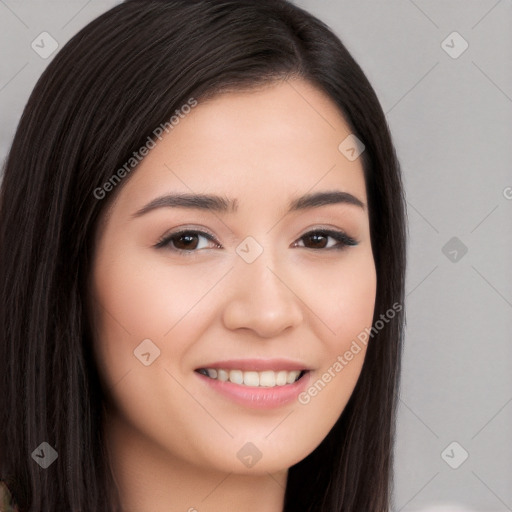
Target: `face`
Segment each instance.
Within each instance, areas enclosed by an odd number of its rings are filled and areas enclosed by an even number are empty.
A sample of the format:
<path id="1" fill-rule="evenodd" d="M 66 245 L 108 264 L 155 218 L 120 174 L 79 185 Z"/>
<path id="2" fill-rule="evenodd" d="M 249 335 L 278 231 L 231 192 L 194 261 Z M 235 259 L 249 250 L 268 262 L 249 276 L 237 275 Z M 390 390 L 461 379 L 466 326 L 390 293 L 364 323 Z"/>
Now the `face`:
<path id="1" fill-rule="evenodd" d="M 365 356 L 366 346 L 353 340 L 372 323 L 376 290 L 376 275 L 370 239 L 367 198 L 361 158 L 349 159 L 337 148 L 351 132 L 332 100 L 305 81 L 295 80 L 245 92 L 227 93 L 198 104 L 155 145 L 124 184 L 97 238 L 90 291 L 94 300 L 95 355 L 103 383 L 110 397 L 109 412 L 124 429 L 132 431 L 132 441 L 153 445 L 170 464 L 178 461 L 206 470 L 252 474 L 285 470 L 311 453 L 334 426 L 355 387 Z M 176 195 L 208 195 L 219 199 L 179 199 Z M 155 199 L 174 195 L 151 205 Z"/>

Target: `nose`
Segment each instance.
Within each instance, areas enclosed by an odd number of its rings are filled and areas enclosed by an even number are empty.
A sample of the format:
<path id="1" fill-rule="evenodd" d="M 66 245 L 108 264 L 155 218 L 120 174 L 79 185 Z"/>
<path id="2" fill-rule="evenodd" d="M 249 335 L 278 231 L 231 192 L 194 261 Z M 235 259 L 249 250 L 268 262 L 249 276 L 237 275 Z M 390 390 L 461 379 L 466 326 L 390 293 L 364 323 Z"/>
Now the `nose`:
<path id="1" fill-rule="evenodd" d="M 296 327 L 303 321 L 302 302 L 294 290 L 293 283 L 289 272 L 284 272 L 283 266 L 276 265 L 274 259 L 266 256 L 269 251 L 264 251 L 254 262 L 248 263 L 242 259 L 238 259 L 232 272 L 227 289 L 227 298 L 223 312 L 223 322 L 226 328 L 234 330 L 239 329 L 249 329 L 260 337 L 265 338 L 275 337 L 288 328 Z"/>

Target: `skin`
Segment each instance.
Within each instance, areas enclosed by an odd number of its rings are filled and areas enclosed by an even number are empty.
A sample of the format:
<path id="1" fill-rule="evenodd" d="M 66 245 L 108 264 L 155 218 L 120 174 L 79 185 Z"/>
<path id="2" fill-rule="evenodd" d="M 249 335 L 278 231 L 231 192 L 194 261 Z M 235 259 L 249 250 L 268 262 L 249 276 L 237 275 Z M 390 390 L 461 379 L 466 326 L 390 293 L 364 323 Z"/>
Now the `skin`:
<path id="1" fill-rule="evenodd" d="M 359 333 L 372 325 L 376 291 L 376 274 L 370 239 L 367 199 L 361 158 L 350 162 L 337 148 L 351 132 L 332 100 L 307 82 L 296 79 L 242 92 L 230 92 L 200 103 L 154 147 L 124 184 L 97 234 L 90 291 L 94 308 L 95 354 L 101 377 L 109 398 L 105 427 L 112 467 L 125 512 L 216 511 L 282 512 L 288 469 L 315 449 L 335 424 L 353 391 L 364 361 L 365 347 L 307 404 L 296 402 L 270 410 L 256 410 L 236 404 L 205 385 L 194 371 L 210 361 L 244 358 L 289 358 L 306 363 L 313 384 L 347 351 Z M 172 192 L 216 194 L 238 200 L 238 211 L 225 213 L 186 208 L 160 207 L 136 218 L 132 215 L 156 197 Z M 302 194 L 336 190 L 351 193 L 365 205 L 332 204 L 286 214 L 288 202 Z M 303 235 L 324 228 L 342 230 L 359 243 L 335 251 L 336 239 L 322 238 L 315 243 Z M 178 237 L 165 248 L 154 247 L 163 236 L 182 228 L 211 232 L 216 243 L 199 236 L 186 244 Z M 250 235 L 264 250 L 256 260 L 248 264 L 235 250 Z M 147 367 L 133 353 L 144 339 L 151 339 L 161 354 Z M 242 464 L 236 453 L 249 441 L 263 454 L 251 469 Z M 176 250 L 191 247 L 185 256 Z"/>

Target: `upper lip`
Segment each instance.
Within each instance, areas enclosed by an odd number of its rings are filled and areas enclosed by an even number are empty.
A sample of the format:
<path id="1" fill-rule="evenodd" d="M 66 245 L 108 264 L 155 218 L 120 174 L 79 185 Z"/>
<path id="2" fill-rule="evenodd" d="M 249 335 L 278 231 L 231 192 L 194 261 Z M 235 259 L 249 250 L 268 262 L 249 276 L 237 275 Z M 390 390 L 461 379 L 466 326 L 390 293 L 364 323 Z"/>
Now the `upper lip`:
<path id="1" fill-rule="evenodd" d="M 217 361 L 200 366 L 197 370 L 202 368 L 206 369 L 210 368 L 215 369 L 236 369 L 246 371 L 262 371 L 269 370 L 276 371 L 283 370 L 287 371 L 302 370 L 308 370 L 308 367 L 303 363 L 287 359 L 230 359 L 232 360 Z"/>

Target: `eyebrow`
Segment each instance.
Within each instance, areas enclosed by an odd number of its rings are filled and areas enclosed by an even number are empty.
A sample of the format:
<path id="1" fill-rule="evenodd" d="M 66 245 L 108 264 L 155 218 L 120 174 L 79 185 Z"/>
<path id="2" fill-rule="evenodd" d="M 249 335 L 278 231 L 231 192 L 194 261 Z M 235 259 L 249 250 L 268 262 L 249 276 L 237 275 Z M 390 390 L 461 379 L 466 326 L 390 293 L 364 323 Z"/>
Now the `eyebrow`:
<path id="1" fill-rule="evenodd" d="M 180 208 L 195 209 L 218 212 L 219 213 L 233 213 L 237 211 L 238 207 L 238 200 L 209 194 L 168 194 L 156 198 L 134 213 L 131 217 L 139 217 L 149 212 L 158 208 Z M 303 196 L 293 199 L 289 204 L 287 213 L 336 204 L 344 204 L 353 205 L 365 209 L 366 205 L 359 199 L 355 196 L 347 192 L 339 191 L 327 191 L 303 195 Z"/>

